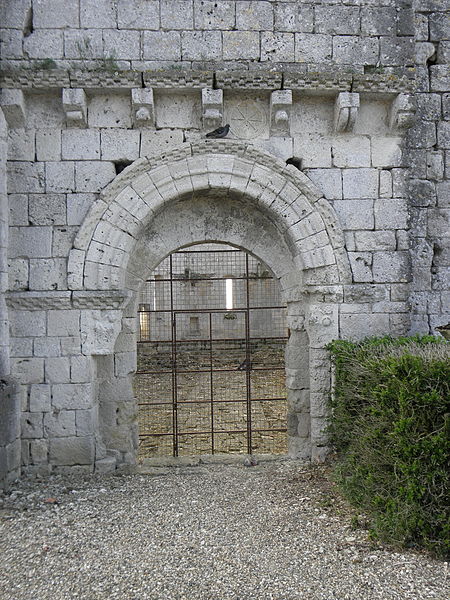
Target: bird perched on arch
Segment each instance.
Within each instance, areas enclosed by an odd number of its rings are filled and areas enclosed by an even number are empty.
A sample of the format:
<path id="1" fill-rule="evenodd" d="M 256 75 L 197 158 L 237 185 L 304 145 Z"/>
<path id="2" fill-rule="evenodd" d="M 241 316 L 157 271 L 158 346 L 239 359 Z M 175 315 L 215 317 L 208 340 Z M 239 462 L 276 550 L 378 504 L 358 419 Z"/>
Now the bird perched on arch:
<path id="1" fill-rule="evenodd" d="M 214 139 L 223 138 L 227 136 L 229 132 L 230 126 L 229 124 L 224 125 L 226 126 L 220 127 L 206 134 L 206 137 L 209 138 Z"/>

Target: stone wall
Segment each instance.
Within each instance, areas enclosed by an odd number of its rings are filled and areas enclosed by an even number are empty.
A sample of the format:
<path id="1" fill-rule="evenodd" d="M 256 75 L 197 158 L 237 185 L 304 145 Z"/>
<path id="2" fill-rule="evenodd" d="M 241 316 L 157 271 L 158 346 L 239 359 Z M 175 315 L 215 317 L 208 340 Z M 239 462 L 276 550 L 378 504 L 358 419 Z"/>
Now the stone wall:
<path id="1" fill-rule="evenodd" d="M 364 66 L 402 67 L 412 63 L 414 40 L 414 14 L 409 0 L 308 0 L 301 2 L 286 1 L 142 0 L 74 0 L 69 3 L 62 0 L 4 0 L 0 20 L 6 28 L 2 57 L 9 66 L 28 58 L 35 67 L 46 61 L 48 66 L 53 66 L 53 60 L 59 68 L 95 68 L 99 66 L 114 69 L 152 70 L 162 68 L 189 69 L 217 68 L 218 63 L 227 69 L 247 67 L 264 72 L 276 63 L 296 64 L 300 72 L 329 69 L 333 73 L 336 66 L 349 66 L 356 72 L 364 72 Z M 445 0 L 427 4 L 438 6 L 444 8 Z"/>
<path id="2" fill-rule="evenodd" d="M 436 327 L 450 322 L 450 123 L 450 16 L 447 2 L 425 0 L 416 2 L 416 85 L 417 117 L 416 124 L 409 132 L 406 142 L 405 164 L 410 166 L 409 194 L 411 221 L 410 227 L 412 262 L 411 307 L 412 311 L 412 331 L 422 333 L 434 332 Z"/>
<path id="3" fill-rule="evenodd" d="M 2 72 L 0 101 L 8 129 L 9 265 L 8 299 L 11 338 L 1 335 L 0 349 L 6 375 L 9 349 L 22 412 L 22 464 L 31 472 L 102 469 L 133 460 L 136 441 L 131 376 L 135 368 L 136 300 L 143 279 L 165 256 L 184 245 L 206 241 L 229 242 L 250 251 L 266 263 L 280 280 L 292 333 L 287 365 L 290 421 L 298 424 L 289 446 L 293 455 L 320 458 L 325 452 L 326 395 L 330 387 L 330 367 L 325 345 L 331 338 L 433 331 L 449 321 L 449 145 L 448 24 L 445 1 L 363 0 L 302 2 L 107 0 L 5 0 L 0 7 Z M 205 143 L 204 134 L 225 122 L 231 125 L 227 139 Z M 0 188 L 1 257 L 7 248 L 5 198 Z M 0 322 L 5 325 L 6 305 L 1 304 Z M 5 148 L 5 133 L 0 133 L 0 150 Z M 2 282 L 7 269 L 0 258 Z"/>

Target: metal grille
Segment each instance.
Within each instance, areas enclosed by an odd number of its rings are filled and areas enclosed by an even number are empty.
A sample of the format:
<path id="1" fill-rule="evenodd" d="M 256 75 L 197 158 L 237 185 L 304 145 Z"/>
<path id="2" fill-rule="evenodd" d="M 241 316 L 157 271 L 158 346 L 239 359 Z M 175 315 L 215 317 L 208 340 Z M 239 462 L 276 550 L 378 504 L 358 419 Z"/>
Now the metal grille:
<path id="1" fill-rule="evenodd" d="M 284 377 L 284 349 L 287 337 L 285 306 L 281 305 L 278 284 L 267 267 L 248 253 L 223 245 L 203 244 L 171 255 L 163 261 L 148 280 L 140 296 L 139 313 L 138 369 L 133 380 L 139 408 L 140 456 L 189 455 L 224 453 L 286 453 L 286 395 Z"/>

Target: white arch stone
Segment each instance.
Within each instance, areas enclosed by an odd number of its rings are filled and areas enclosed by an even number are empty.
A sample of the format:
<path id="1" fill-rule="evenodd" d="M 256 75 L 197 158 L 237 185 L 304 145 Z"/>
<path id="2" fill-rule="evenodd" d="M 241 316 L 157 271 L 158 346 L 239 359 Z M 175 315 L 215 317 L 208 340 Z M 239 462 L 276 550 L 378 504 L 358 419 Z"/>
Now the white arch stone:
<path id="1" fill-rule="evenodd" d="M 352 280 L 344 245 L 344 238 L 334 210 L 311 181 L 294 167 L 247 144 L 225 140 L 214 140 L 188 144 L 157 157 L 139 159 L 122 172 L 103 192 L 86 217 L 75 240 L 69 259 L 69 289 L 108 290 L 126 288 L 126 274 L 130 260 L 145 231 L 155 217 L 173 202 L 208 195 L 216 201 L 219 197 L 244 200 L 267 217 L 285 241 L 306 285 L 347 283 Z"/>

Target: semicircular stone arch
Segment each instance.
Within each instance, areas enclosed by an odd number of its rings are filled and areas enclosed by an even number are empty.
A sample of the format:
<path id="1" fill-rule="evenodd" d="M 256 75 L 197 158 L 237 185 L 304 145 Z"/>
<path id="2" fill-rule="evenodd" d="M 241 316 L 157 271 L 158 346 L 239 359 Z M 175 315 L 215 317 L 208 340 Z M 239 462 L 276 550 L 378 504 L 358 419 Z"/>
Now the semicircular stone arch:
<path id="1" fill-rule="evenodd" d="M 122 172 L 103 192 L 88 214 L 75 240 L 69 259 L 69 290 L 104 290 L 123 289 L 126 284 L 127 268 L 136 246 L 154 217 L 170 203 L 208 194 L 217 202 L 221 198 L 236 198 L 247 203 L 269 218 L 285 241 L 306 285 L 349 283 L 352 279 L 344 245 L 344 238 L 336 216 L 331 206 L 312 182 L 300 171 L 276 158 L 249 145 L 225 140 L 215 140 L 183 145 L 178 149 L 158 157 L 140 159 Z"/>
<path id="2" fill-rule="evenodd" d="M 114 354 L 113 362 L 97 358 L 99 370 L 112 385 L 99 386 L 99 403 L 100 436 L 105 447 L 123 456 L 132 456 L 136 449 L 136 429 L 133 419 L 134 398 L 131 384 L 133 344 L 129 323 L 135 322 L 138 293 L 150 272 L 169 254 L 183 247 L 202 242 L 224 242 L 243 249 L 258 257 L 271 269 L 279 281 L 284 300 L 288 307 L 288 325 L 291 331 L 286 354 L 286 385 L 288 393 L 288 422 L 290 455 L 299 458 L 321 458 L 326 451 L 326 397 L 330 383 L 330 364 L 323 346 L 338 335 L 338 309 L 335 303 L 343 284 L 351 283 L 351 274 L 345 249 L 343 234 L 333 209 L 313 183 L 297 169 L 250 145 L 225 139 L 188 144 L 162 156 L 139 159 L 115 178 L 92 207 L 79 231 L 70 254 L 68 269 L 70 289 L 97 292 L 127 291 L 127 305 L 121 310 L 122 328 L 117 324 L 109 343 L 99 347 L 93 334 L 89 351 L 91 355 Z M 121 423 L 109 417 L 122 412 L 128 416 Z M 107 397 L 100 396 L 107 389 Z"/>

